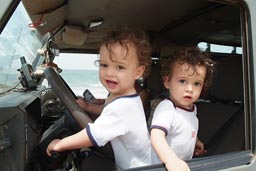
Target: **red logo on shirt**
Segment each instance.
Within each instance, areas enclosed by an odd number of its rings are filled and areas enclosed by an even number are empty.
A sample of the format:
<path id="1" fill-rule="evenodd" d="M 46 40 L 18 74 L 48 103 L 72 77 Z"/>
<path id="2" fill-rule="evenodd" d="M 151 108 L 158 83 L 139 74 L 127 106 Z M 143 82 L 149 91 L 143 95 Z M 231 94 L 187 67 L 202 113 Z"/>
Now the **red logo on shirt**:
<path id="1" fill-rule="evenodd" d="M 192 138 L 195 138 L 196 136 L 196 131 L 192 131 Z"/>

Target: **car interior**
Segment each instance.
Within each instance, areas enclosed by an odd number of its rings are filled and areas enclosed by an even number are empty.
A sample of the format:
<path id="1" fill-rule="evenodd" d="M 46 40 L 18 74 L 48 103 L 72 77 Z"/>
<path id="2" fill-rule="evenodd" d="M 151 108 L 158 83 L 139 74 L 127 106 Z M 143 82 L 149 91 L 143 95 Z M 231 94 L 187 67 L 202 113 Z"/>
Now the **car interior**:
<path id="1" fill-rule="evenodd" d="M 171 55 L 176 46 L 192 44 L 197 45 L 202 42 L 207 43 L 206 51 L 209 51 L 213 60 L 217 62 L 217 72 L 215 76 L 211 87 L 207 96 L 201 98 L 197 103 L 198 108 L 199 130 L 198 136 L 205 144 L 207 153 L 204 157 L 246 150 L 248 146 L 245 139 L 246 130 L 245 125 L 243 78 L 243 66 L 242 51 L 239 55 L 235 49 L 242 47 L 242 26 L 240 13 L 242 9 L 242 4 L 232 4 L 210 1 L 201 0 L 197 1 L 150 1 L 142 0 L 134 2 L 126 1 L 95 1 L 91 2 L 82 0 L 78 2 L 61 0 L 44 2 L 36 1 L 23 0 L 24 5 L 29 14 L 32 21 L 31 25 L 35 28 L 42 34 L 50 32 L 52 41 L 62 53 L 98 53 L 99 46 L 102 38 L 106 32 L 113 27 L 120 26 L 136 27 L 144 29 L 148 34 L 153 48 L 152 55 L 153 61 L 151 67 L 151 72 L 144 85 L 150 91 L 151 110 L 151 114 L 158 102 L 165 97 L 165 93 L 160 75 L 160 66 L 161 60 Z M 233 48 L 228 52 L 213 52 L 211 48 L 211 44 L 226 46 Z"/>
<path id="2" fill-rule="evenodd" d="M 149 126 L 155 109 L 159 102 L 168 95 L 163 86 L 160 72 L 162 59 L 171 57 L 174 49 L 180 46 L 189 45 L 199 46 L 204 51 L 208 52 L 217 65 L 212 84 L 207 95 L 203 96 L 196 102 L 199 122 L 199 128 L 198 137 L 204 142 L 207 153 L 201 156 L 195 156 L 192 160 L 187 161 L 192 171 L 225 169 L 231 167 L 250 163 L 252 159 L 252 141 L 250 129 L 252 117 L 250 101 L 250 64 L 247 44 L 248 40 L 246 23 L 248 23 L 246 5 L 241 1 L 213 0 L 177 0 L 167 1 L 163 0 L 153 1 L 144 0 L 130 1 L 104 0 L 53 0 L 23 0 L 21 1 L 31 20 L 27 27 L 38 31 L 38 35 L 48 35 L 47 44 L 51 49 L 56 49 L 61 53 L 98 54 L 101 42 L 107 31 L 118 26 L 134 27 L 142 29 L 148 34 L 152 49 L 152 62 L 149 76 L 144 80 L 143 85 L 150 93 L 150 115 L 148 121 Z M 113 170 L 113 163 L 101 156 L 84 155 L 81 166 L 82 170 L 99 170 L 103 167 L 107 170 Z M 130 170 L 149 170 L 154 171 L 165 170 L 164 165 L 153 165 Z M 54 85 L 60 82 L 49 81 L 54 79 L 51 70 L 46 72 L 46 76 L 50 84 Z M 41 96 L 41 101 L 35 101 L 36 105 L 42 104 L 55 94 Z M 63 87 L 54 88 L 59 99 L 66 99 L 62 93 Z M 27 107 L 26 112 L 34 113 L 35 107 Z M 53 122 L 60 118 L 60 114 L 49 118 Z M 77 106 L 73 102 L 67 101 L 72 106 Z M 42 109 L 42 113 L 53 112 Z M 85 122 L 81 121 L 78 125 L 82 126 Z M 51 125 L 45 125 L 45 131 Z M 67 130 L 63 128 L 64 135 Z M 72 111 L 73 107 L 67 109 Z M 44 59 L 44 55 L 39 58 Z M 44 161 L 42 165 L 47 165 Z"/>

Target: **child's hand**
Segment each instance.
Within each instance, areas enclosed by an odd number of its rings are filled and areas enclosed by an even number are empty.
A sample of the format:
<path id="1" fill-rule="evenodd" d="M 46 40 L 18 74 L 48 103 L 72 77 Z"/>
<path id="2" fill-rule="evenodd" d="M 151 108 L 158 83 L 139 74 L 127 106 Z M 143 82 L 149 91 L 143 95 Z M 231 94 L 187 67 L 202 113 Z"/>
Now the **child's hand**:
<path id="1" fill-rule="evenodd" d="M 94 98 L 93 103 L 100 105 L 104 105 L 105 101 L 105 99 L 95 99 Z"/>
<path id="2" fill-rule="evenodd" d="M 58 147 L 57 147 L 60 140 L 61 139 L 56 139 L 52 141 L 51 142 L 48 146 L 46 151 L 48 156 L 52 157 L 51 156 L 51 152 L 54 151 L 58 151 Z"/>
<path id="3" fill-rule="evenodd" d="M 89 110 L 88 109 L 88 102 L 86 102 L 83 98 L 79 98 L 76 100 L 80 107 L 85 111 Z"/>
<path id="4" fill-rule="evenodd" d="M 165 167 L 166 167 L 168 171 L 190 171 L 190 169 L 187 164 L 187 163 L 182 160 L 178 158 L 175 158 L 177 159 L 171 161 L 167 163 L 166 163 Z"/>
<path id="5" fill-rule="evenodd" d="M 194 155 L 197 156 L 202 155 L 207 153 L 207 152 L 204 148 L 204 143 L 198 139 L 197 139 L 195 148 Z"/>

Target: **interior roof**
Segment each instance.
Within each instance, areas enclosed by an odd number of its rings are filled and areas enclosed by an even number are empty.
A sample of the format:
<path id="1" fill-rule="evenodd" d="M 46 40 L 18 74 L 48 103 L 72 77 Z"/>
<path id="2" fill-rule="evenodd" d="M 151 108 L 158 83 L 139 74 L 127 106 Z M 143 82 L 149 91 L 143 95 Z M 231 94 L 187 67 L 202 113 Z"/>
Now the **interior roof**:
<path id="1" fill-rule="evenodd" d="M 29 0 L 23 0 L 24 5 L 29 12 L 31 17 L 40 14 L 52 14 L 48 11 L 53 11 L 63 6 L 66 6 L 62 15 L 65 16 L 62 23 L 56 26 L 57 29 L 62 24 L 71 25 L 81 28 L 82 32 L 87 34 L 85 43 L 80 46 L 76 46 L 65 43 L 62 40 L 61 33 L 56 34 L 54 39 L 58 47 L 62 50 L 80 51 L 85 50 L 93 51 L 98 49 L 101 40 L 107 30 L 113 26 L 122 25 L 133 27 L 138 27 L 146 30 L 150 34 L 152 42 L 156 43 L 156 46 L 161 46 L 167 42 L 182 43 L 195 43 L 200 41 L 204 41 L 216 43 L 234 45 L 239 46 L 241 43 L 240 20 L 240 8 L 203 0 L 192 1 L 190 0 L 165 0 L 151 1 L 145 0 L 129 1 L 107 0 L 70 0 L 72 1 L 58 0 L 54 1 L 48 0 L 37 1 Z M 93 29 L 88 28 L 89 21 L 100 18 L 104 18 L 104 22 L 102 25 Z M 37 28 L 40 30 L 53 32 L 56 30 L 50 30 L 50 25 L 48 29 L 46 24 L 45 28 Z M 48 17 L 49 23 L 54 18 Z M 39 3 L 43 4 L 41 7 Z"/>
<path id="2" fill-rule="evenodd" d="M 67 17 L 67 21 L 71 24 L 75 24 L 82 25 L 86 27 L 88 23 L 86 22 L 92 18 L 103 17 L 105 19 L 104 26 L 107 27 L 113 24 L 127 25 L 131 25 L 153 31 L 157 31 L 162 28 L 166 26 L 167 21 L 174 21 L 180 18 L 186 14 L 188 14 L 197 9 L 207 6 L 210 3 L 204 0 L 190 1 L 183 0 L 175 1 L 161 1 L 163 0 L 157 1 L 140 0 L 138 1 L 119 1 L 115 0 L 111 1 L 104 1 L 96 0 L 92 2 L 88 3 L 88 0 L 84 0 L 80 3 L 74 3 L 74 1 L 70 2 L 70 7 L 68 11 Z M 79 11 L 84 11 L 81 13 L 77 12 Z M 186 6 L 183 5 L 186 4 Z"/>

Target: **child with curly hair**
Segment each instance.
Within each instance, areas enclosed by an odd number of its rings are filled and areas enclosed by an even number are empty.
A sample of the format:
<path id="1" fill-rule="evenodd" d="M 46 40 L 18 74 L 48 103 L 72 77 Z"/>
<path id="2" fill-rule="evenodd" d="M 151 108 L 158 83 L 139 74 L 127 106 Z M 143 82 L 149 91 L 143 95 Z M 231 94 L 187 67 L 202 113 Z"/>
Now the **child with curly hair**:
<path id="1" fill-rule="evenodd" d="M 111 142 L 114 154 L 116 165 L 119 171 L 135 167 L 149 165 L 151 164 L 151 146 L 142 101 L 134 86 L 135 81 L 148 74 L 151 61 L 151 49 L 146 34 L 139 30 L 134 30 L 127 28 L 121 28 L 108 33 L 107 37 L 104 39 L 100 49 L 100 56 L 98 61 L 99 67 L 99 74 L 100 80 L 103 85 L 108 91 L 109 95 L 105 101 L 104 109 L 94 123 L 89 123 L 86 128 L 75 134 L 62 139 L 55 139 L 48 145 L 47 154 L 51 157 L 51 151 L 61 151 L 93 146 L 99 147 L 104 146 L 107 142 Z"/>
<path id="2" fill-rule="evenodd" d="M 211 83 L 213 75 L 215 63 L 210 59 L 207 53 L 200 51 L 200 49 L 196 47 L 183 47 L 177 49 L 173 56 L 163 63 L 162 68 L 162 74 L 165 88 L 169 90 L 169 97 L 160 102 L 156 109 L 152 120 L 152 124 L 150 128 L 151 140 L 154 150 L 161 161 L 169 171 L 188 171 L 189 167 L 184 160 L 188 160 L 192 158 L 193 154 L 199 155 L 205 153 L 204 145 L 197 137 L 198 127 L 197 110 L 194 102 L 196 102 L 202 93 L 206 93 Z"/>

